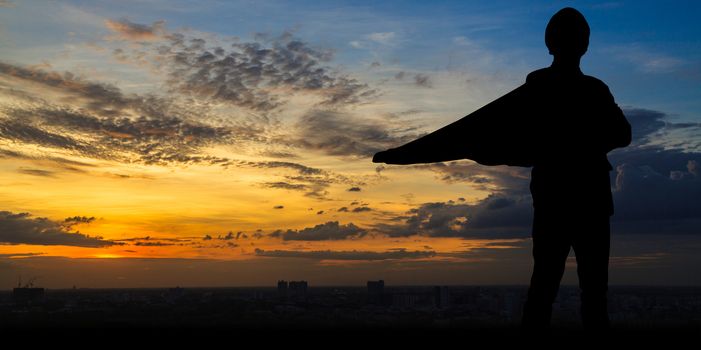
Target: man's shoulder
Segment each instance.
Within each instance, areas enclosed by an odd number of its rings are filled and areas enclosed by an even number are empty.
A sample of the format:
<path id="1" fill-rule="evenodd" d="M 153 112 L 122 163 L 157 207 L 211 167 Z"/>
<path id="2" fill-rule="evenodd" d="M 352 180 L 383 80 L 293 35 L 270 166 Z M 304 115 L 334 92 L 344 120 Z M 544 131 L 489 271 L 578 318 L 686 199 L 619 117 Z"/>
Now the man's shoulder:
<path id="1" fill-rule="evenodd" d="M 608 86 L 601 80 L 595 77 L 588 75 L 583 75 L 583 79 L 589 84 L 590 84 L 599 88 L 603 88 L 608 89 Z"/>
<path id="2" fill-rule="evenodd" d="M 551 67 L 546 67 L 539 69 L 535 70 L 529 73 L 526 78 L 526 82 L 535 82 L 543 80 L 547 80 L 552 78 L 558 76 L 558 72 Z M 589 75 L 581 74 L 578 76 L 586 83 L 595 86 L 608 88 L 608 86 L 601 80 L 595 77 Z"/>
<path id="3" fill-rule="evenodd" d="M 529 73 L 526 78 L 526 82 L 535 82 L 551 76 L 551 71 L 550 67 L 546 67 L 544 68 L 538 69 Z"/>

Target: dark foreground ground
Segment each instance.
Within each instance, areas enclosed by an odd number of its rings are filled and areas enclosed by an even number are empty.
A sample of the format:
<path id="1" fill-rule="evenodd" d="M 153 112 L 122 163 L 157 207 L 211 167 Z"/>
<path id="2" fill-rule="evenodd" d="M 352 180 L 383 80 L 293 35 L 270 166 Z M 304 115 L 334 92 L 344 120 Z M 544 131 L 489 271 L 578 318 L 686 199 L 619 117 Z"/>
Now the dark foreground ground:
<path id="1" fill-rule="evenodd" d="M 563 287 L 553 308 L 553 326 L 549 331 L 534 335 L 520 331 L 519 322 L 526 288 L 521 286 L 472 287 L 468 286 L 398 286 L 372 290 L 358 287 L 316 287 L 282 290 L 274 288 L 198 288 L 130 289 L 89 289 L 45 290 L 43 294 L 27 296 L 15 295 L 10 291 L 0 292 L 0 331 L 5 336 L 35 341 L 62 338 L 86 339 L 90 337 L 113 340 L 134 338 L 166 341 L 177 339 L 256 339 L 267 343 L 344 345 L 384 342 L 417 344 L 423 342 L 527 341 L 541 339 L 568 339 L 578 341 L 590 341 L 604 337 L 624 342 L 691 342 L 693 349 L 701 345 L 701 288 L 679 287 L 612 287 L 609 301 L 612 329 L 608 334 L 589 334 L 580 329 L 578 310 L 578 289 L 571 287 Z"/>

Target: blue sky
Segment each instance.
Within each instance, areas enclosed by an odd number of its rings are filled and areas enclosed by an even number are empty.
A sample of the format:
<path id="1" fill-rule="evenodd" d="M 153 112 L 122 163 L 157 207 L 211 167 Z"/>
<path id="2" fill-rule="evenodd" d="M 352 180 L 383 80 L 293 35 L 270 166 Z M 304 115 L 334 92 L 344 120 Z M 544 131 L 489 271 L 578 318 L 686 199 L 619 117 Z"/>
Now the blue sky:
<path id="1" fill-rule="evenodd" d="M 491 2 L 469 1 L 215 1 L 102 1 L 46 2 L 17 2 L 15 8 L 0 11 L 4 30 L 13 40 L 0 42 L 4 50 L 66 44 L 77 39 L 67 37 L 66 33 L 70 31 L 83 38 L 99 35 L 101 31 L 88 30 L 95 19 L 86 18 L 92 15 L 113 18 L 126 18 L 137 23 L 149 23 L 164 19 L 169 28 L 187 27 L 224 36 L 250 37 L 252 33 L 263 32 L 275 35 L 291 29 L 306 42 L 336 49 L 336 63 L 346 66 L 349 71 L 361 69 L 370 61 L 398 62 L 404 67 L 428 70 L 441 70 L 450 64 L 459 65 L 464 56 L 449 57 L 455 50 L 455 37 L 463 37 L 499 59 L 491 69 L 495 72 L 507 71 L 515 76 L 524 75 L 529 71 L 548 64 L 550 59 L 543 44 L 544 27 L 552 13 L 564 6 L 574 6 L 584 13 L 592 28 L 591 47 L 583 62 L 583 69 L 608 83 L 618 100 L 624 104 L 664 110 L 684 120 L 695 120 L 701 113 L 701 38 L 701 28 L 696 21 L 701 5 L 694 1 L 625 1 L 603 2 L 581 1 L 507 1 Z M 373 33 L 393 33 L 388 47 L 380 47 L 370 40 L 364 49 L 353 48 L 349 43 L 362 40 Z M 21 58 L 37 62 L 48 58 L 34 55 Z M 47 21 L 31 21 L 32 17 L 47 17 Z M 52 20 L 48 14 L 58 14 Z"/>

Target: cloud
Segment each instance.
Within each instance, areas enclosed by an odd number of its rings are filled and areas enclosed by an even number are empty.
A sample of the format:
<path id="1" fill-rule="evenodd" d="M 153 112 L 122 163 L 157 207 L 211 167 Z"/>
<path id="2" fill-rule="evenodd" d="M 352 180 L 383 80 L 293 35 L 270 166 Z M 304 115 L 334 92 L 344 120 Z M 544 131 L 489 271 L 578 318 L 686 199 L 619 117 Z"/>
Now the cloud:
<path id="1" fill-rule="evenodd" d="M 120 89 L 112 85 L 88 81 L 81 79 L 70 72 L 60 73 L 52 71 L 45 71 L 38 68 L 23 67 L 2 62 L 0 62 L 0 74 L 7 76 L 41 84 L 47 87 L 52 87 L 65 93 L 69 93 L 75 96 L 88 100 L 87 108 L 96 113 L 106 116 L 113 116 L 124 108 L 130 107 L 139 107 L 139 109 L 155 111 L 147 105 L 158 101 L 143 101 L 143 99 L 136 96 L 125 96 Z"/>
<path id="2" fill-rule="evenodd" d="M 138 241 L 133 244 L 136 246 L 171 246 L 175 244 L 173 243 L 169 243 L 157 241 Z"/>
<path id="3" fill-rule="evenodd" d="M 192 241 L 191 239 L 183 238 L 178 238 L 156 237 L 147 236 L 143 237 L 139 237 L 129 238 L 115 240 L 122 243 L 129 242 L 135 246 L 161 246 L 184 245 Z"/>
<path id="4" fill-rule="evenodd" d="M 669 121 L 668 115 L 663 112 L 639 108 L 624 108 L 624 113 L 632 125 L 633 141 L 631 147 L 624 149 L 628 152 L 646 147 L 657 146 L 666 149 L 676 149 L 690 153 L 696 153 L 701 152 L 701 141 L 698 140 L 701 135 L 701 123 L 687 122 L 673 122 Z"/>
<path id="5" fill-rule="evenodd" d="M 149 26 L 122 20 L 108 20 L 107 26 L 129 39 L 152 37 L 158 34 L 166 40 L 155 43 L 141 42 L 136 50 L 128 43 L 120 44 L 121 55 L 129 55 L 137 50 L 148 51 L 146 59 L 155 69 L 168 74 L 166 96 L 150 94 L 126 94 L 114 85 L 84 80 L 74 74 L 45 71 L 37 67 L 24 67 L 0 62 L 0 75 L 39 84 L 76 98 L 71 108 L 45 103 L 5 106 L 1 137 L 51 147 L 67 149 L 85 156 L 131 162 L 134 155 L 146 164 L 205 163 L 226 165 L 231 159 L 202 155 L 200 150 L 214 143 L 234 143 L 244 141 L 267 142 L 318 150 L 334 155 L 366 156 L 374 152 L 410 139 L 403 134 L 414 133 L 396 119 L 389 130 L 385 119 L 351 118 L 343 127 L 352 126 L 352 134 L 343 136 L 338 128 L 329 129 L 330 133 L 319 133 L 315 128 L 329 126 L 323 119 L 343 117 L 329 114 L 325 116 L 312 112 L 297 125 L 312 121 L 313 125 L 298 128 L 293 135 L 286 135 L 268 141 L 265 134 L 277 118 L 266 113 L 243 120 L 232 120 L 228 127 L 216 127 L 193 121 L 207 119 L 210 103 L 226 102 L 259 112 L 268 112 L 282 105 L 291 94 L 301 93 L 316 97 L 316 107 L 327 109 L 325 113 L 343 113 L 338 109 L 372 100 L 377 93 L 374 89 L 323 64 L 332 58 L 332 51 L 312 47 L 286 33 L 279 37 L 247 42 L 236 41 L 230 48 L 222 48 L 216 39 L 205 39 L 166 31 L 161 21 Z M 317 183 L 309 196 L 324 196 L 324 186 Z M 158 129 L 164 126 L 182 128 L 176 133 Z M 41 102 L 41 94 L 28 94 Z M 187 98 L 195 98 L 201 103 L 193 104 Z M 314 174 L 308 168 L 304 175 Z M 199 134 L 187 134 L 195 129 Z"/>
<path id="6" fill-rule="evenodd" d="M 107 19 L 105 22 L 105 26 L 117 35 L 110 37 L 114 39 L 134 41 L 148 41 L 157 40 L 161 38 L 165 31 L 164 30 L 165 21 L 162 20 L 154 22 L 150 25 L 145 25 L 132 22 L 126 19 L 114 20 Z"/>
<path id="7" fill-rule="evenodd" d="M 326 173 L 322 169 L 309 167 L 301 164 L 289 162 L 276 161 L 254 162 L 251 161 L 241 162 L 241 163 L 249 166 L 261 168 L 286 168 L 298 171 L 301 175 L 321 175 Z"/>
<path id="8" fill-rule="evenodd" d="M 432 82 L 429 76 L 425 74 L 416 74 L 414 77 L 414 83 L 418 86 L 428 88 L 434 87 L 433 86 Z"/>
<path id="9" fill-rule="evenodd" d="M 660 173 L 650 166 L 638 166 L 629 163 L 617 166 L 614 194 L 616 209 L 615 220 L 629 224 L 629 231 L 635 230 L 647 232 L 664 231 L 671 229 L 679 233 L 699 233 L 697 224 L 701 223 L 701 215 L 697 203 L 701 195 L 701 177 L 699 177 L 698 168 L 701 163 L 701 154 L 695 154 L 686 164 L 686 169 L 674 170 L 666 174 Z M 654 228 L 650 226 L 650 222 L 656 223 Z"/>
<path id="10" fill-rule="evenodd" d="M 467 183 L 471 184 L 473 188 L 486 191 L 497 192 L 507 192 L 511 194 L 529 194 L 530 168 L 501 166 L 483 166 L 468 160 L 463 161 L 443 162 L 436 163 L 415 165 L 413 168 L 433 171 L 438 175 L 438 179 L 447 183 Z"/>
<path id="11" fill-rule="evenodd" d="M 372 209 L 366 206 L 361 206 L 363 207 L 357 207 L 352 210 L 353 213 L 357 213 L 364 212 L 372 211 Z"/>
<path id="12" fill-rule="evenodd" d="M 90 223 L 96 220 L 96 218 L 94 217 L 78 216 L 75 216 L 71 217 L 65 218 L 63 222 L 68 224 L 89 223 Z"/>
<path id="13" fill-rule="evenodd" d="M 286 169 L 296 172 L 297 175 L 286 174 L 282 175 L 286 181 L 281 181 L 265 182 L 260 185 L 268 188 L 273 188 L 302 191 L 305 192 L 305 196 L 319 198 L 325 198 L 328 193 L 327 188 L 333 184 L 358 185 L 365 185 L 361 177 L 353 177 L 353 178 L 326 170 L 306 166 L 298 163 L 275 161 L 264 161 L 260 162 L 250 161 L 238 161 L 233 164 L 240 166 L 244 166 L 258 168 Z"/>
<path id="14" fill-rule="evenodd" d="M 357 49 L 361 49 L 365 47 L 364 44 L 359 41 L 353 40 L 355 41 L 350 41 L 349 44 L 352 47 Z"/>
<path id="15" fill-rule="evenodd" d="M 100 151 L 95 149 L 88 143 L 66 136 L 51 132 L 27 123 L 21 116 L 16 116 L 11 110 L 7 115 L 11 118 L 15 119 L 4 118 L 0 119 L 0 138 L 47 147 L 70 150 L 80 154 L 94 156 Z"/>
<path id="16" fill-rule="evenodd" d="M 645 73 L 651 73 L 655 74 L 664 73 L 668 73 L 676 71 L 687 63 L 685 60 L 659 52 L 654 52 L 637 44 L 612 47 L 606 50 L 614 55 L 614 57 L 620 60 L 631 64 L 639 70 Z"/>
<path id="17" fill-rule="evenodd" d="M 228 103 L 260 112 L 272 111 L 282 106 L 287 96 L 298 93 L 320 97 L 319 106 L 335 107 L 358 104 L 374 98 L 378 92 L 354 78 L 336 73 L 323 63 L 332 60 L 333 54 L 331 50 L 315 48 L 287 33 L 275 38 L 266 37 L 252 42 L 236 42 L 226 49 L 213 43 L 209 45 L 204 38 L 188 37 L 180 33 L 172 33 L 167 36 L 170 41 L 157 47 L 157 55 L 162 65 L 169 73 L 170 78 L 168 82 L 172 89 L 184 94 Z"/>
<path id="18" fill-rule="evenodd" d="M 97 219 L 93 216 L 94 217 L 78 216 L 75 216 L 71 217 L 65 218 L 61 224 L 63 225 L 64 229 L 69 230 L 73 228 L 75 226 L 81 224 L 89 224 L 95 221 Z"/>
<path id="19" fill-rule="evenodd" d="M 502 194 L 493 194 L 475 204 L 458 204 L 442 202 L 425 203 L 411 210 L 404 215 L 393 218 L 393 221 L 401 221 L 401 224 L 387 224 L 381 223 L 374 226 L 377 231 L 392 237 L 403 237 L 415 235 L 434 237 L 492 238 L 524 238 L 530 236 L 530 227 L 532 215 L 532 203 L 528 196 L 509 196 Z"/>
<path id="20" fill-rule="evenodd" d="M 244 233 L 241 231 L 237 232 L 237 233 L 235 236 L 233 232 L 229 231 L 225 236 L 218 236 L 217 240 L 227 240 L 225 241 L 232 240 L 238 240 L 241 236 Z"/>
<path id="21" fill-rule="evenodd" d="M 0 244 L 62 245 L 94 248 L 110 246 L 118 243 L 102 239 L 102 237 L 85 235 L 78 232 L 68 232 L 64 223 L 50 220 L 51 219 L 41 217 L 31 218 L 31 214 L 25 212 L 21 213 L 14 213 L 7 211 L 0 211 Z"/>
<path id="22" fill-rule="evenodd" d="M 409 251 L 403 248 L 399 249 L 382 252 L 364 251 L 359 251 L 355 250 L 349 251 L 334 251 L 330 250 L 314 251 L 306 251 L 276 250 L 268 251 L 256 248 L 255 252 L 257 256 L 285 258 L 301 258 L 321 260 L 367 260 L 371 261 L 386 260 L 409 259 L 416 259 L 429 258 L 436 255 L 435 251 Z"/>
<path id="23" fill-rule="evenodd" d="M 64 149 L 76 154 L 93 158 L 116 160 L 127 162 L 135 160 L 147 164 L 196 163 L 225 164 L 230 161 L 226 158 L 204 155 L 199 152 L 201 148 L 217 143 L 228 143 L 235 131 L 225 127 L 214 127 L 173 116 L 168 118 L 159 114 L 129 118 L 101 117 L 73 109 L 46 105 L 46 106 L 21 108 L 4 106 L 0 108 L 6 117 L 0 117 L 0 138 L 52 148 Z"/>
<path id="24" fill-rule="evenodd" d="M 33 253 L 29 252 L 31 253 L 14 253 L 0 254 L 0 259 L 13 258 L 22 258 L 38 256 L 44 255 L 46 253 Z"/>
<path id="25" fill-rule="evenodd" d="M 367 34 L 367 39 L 377 43 L 385 45 L 389 45 L 393 43 L 396 37 L 396 33 L 394 32 L 375 32 L 377 33 L 372 33 L 368 35 Z"/>
<path id="26" fill-rule="evenodd" d="M 17 171 L 24 174 L 43 177 L 54 177 L 56 176 L 56 172 L 47 170 L 39 169 L 34 169 L 30 168 L 20 167 Z"/>
<path id="27" fill-rule="evenodd" d="M 413 74 L 413 83 L 417 86 L 427 88 L 433 88 L 433 83 L 431 78 L 429 75 L 421 73 Z M 405 77 L 407 77 L 408 73 L 404 71 L 399 71 L 393 76 L 397 80 L 404 80 Z"/>
<path id="28" fill-rule="evenodd" d="M 304 191 L 308 190 L 308 186 L 304 184 L 296 184 L 284 182 L 268 182 L 261 184 L 265 187 L 270 188 L 284 189 L 291 190 L 297 190 Z"/>
<path id="29" fill-rule="evenodd" d="M 658 111 L 640 108 L 624 108 L 623 111 L 627 120 L 631 123 L 633 141 L 638 144 L 648 142 L 654 137 L 656 133 L 667 126 L 665 119 L 667 117 L 665 113 Z"/>
<path id="30" fill-rule="evenodd" d="M 414 128 L 408 128 L 397 121 L 387 120 L 378 120 L 358 117 L 348 113 L 324 110 L 313 110 L 303 116 L 297 124 L 297 139 L 292 141 L 297 146 L 309 149 L 318 150 L 331 155 L 346 156 L 356 156 L 365 157 L 370 156 L 376 152 L 408 142 L 420 136 Z"/>
<path id="31" fill-rule="evenodd" d="M 694 198 L 701 196 L 701 181 L 698 174 L 701 152 L 693 143 L 689 144 L 690 137 L 683 138 L 673 132 L 683 130 L 691 135 L 701 129 L 698 123 L 672 123 L 664 112 L 637 108 L 626 108 L 624 112 L 632 125 L 634 142 L 628 147 L 611 152 L 608 157 L 617 170 L 611 173 L 612 179 L 615 213 L 611 220 L 617 233 L 696 233 L 701 217 Z M 380 224 L 376 226 L 378 230 L 391 236 L 403 236 L 415 234 L 435 236 L 482 237 L 523 237 L 529 234 L 532 214 L 531 200 L 529 195 L 530 169 L 515 167 L 485 167 L 470 161 L 452 162 L 416 165 L 412 168 L 436 171 L 440 180 L 450 183 L 457 182 L 470 183 L 474 188 L 489 191 L 492 195 L 472 205 L 460 201 L 460 205 L 450 202 L 426 203 L 408 213 L 394 218 L 404 224 Z"/>
<path id="32" fill-rule="evenodd" d="M 0 158 L 11 158 L 23 160 L 28 160 L 38 165 L 47 166 L 58 169 L 76 172 L 85 172 L 84 168 L 93 168 L 95 165 L 61 157 L 47 155 L 37 156 L 33 156 L 20 152 L 0 148 Z"/>
<path id="33" fill-rule="evenodd" d="M 288 231 L 277 230 L 270 234 L 271 237 L 279 237 L 285 240 L 317 241 L 330 240 L 356 239 L 365 236 L 367 231 L 351 223 L 344 225 L 340 225 L 338 221 L 330 221 L 323 224 L 319 224 L 313 227 L 310 227 L 299 230 L 286 230 Z"/>
<path id="34" fill-rule="evenodd" d="M 195 119 L 206 120 L 207 110 L 174 98 L 151 95 L 124 94 L 115 86 L 83 80 L 70 73 L 61 74 L 23 67 L 0 62 L 0 78 L 14 79 L 15 89 L 21 89 L 30 83 L 40 84 L 42 89 L 48 89 L 69 96 L 55 104 L 42 100 L 0 106 L 0 138 L 48 147 L 65 149 L 84 156 L 132 162 L 134 157 L 147 164 L 195 163 L 226 164 L 229 159 L 201 154 L 200 150 L 215 143 L 226 144 L 254 139 L 260 140 L 265 122 L 251 123 L 244 121 L 233 121 L 226 126 L 211 126 Z M 72 106 L 67 108 L 61 101 L 71 100 Z M 34 95 L 45 94 L 44 90 L 26 94 Z M 16 84 L 18 78 L 22 83 Z"/>
<path id="35" fill-rule="evenodd" d="M 701 215 L 695 202 L 701 195 L 701 178 L 699 178 L 698 167 L 701 162 L 701 149 L 692 144 L 690 146 L 687 138 L 669 134 L 679 130 L 690 132 L 698 132 L 701 128 L 697 123 L 675 123 L 668 121 L 668 116 L 663 112 L 641 109 L 626 109 L 625 112 L 633 127 L 634 143 L 629 147 L 612 152 L 609 157 L 612 163 L 616 165 L 613 180 L 615 214 L 612 219 L 619 231 L 629 233 L 698 233 L 697 227 L 701 221 Z"/>

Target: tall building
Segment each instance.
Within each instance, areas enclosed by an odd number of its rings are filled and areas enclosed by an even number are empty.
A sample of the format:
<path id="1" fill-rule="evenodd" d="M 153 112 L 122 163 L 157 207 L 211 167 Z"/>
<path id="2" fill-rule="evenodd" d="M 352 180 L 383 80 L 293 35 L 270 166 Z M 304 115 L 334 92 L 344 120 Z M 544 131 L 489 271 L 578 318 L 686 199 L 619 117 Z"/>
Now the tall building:
<path id="1" fill-rule="evenodd" d="M 289 284 L 288 291 L 290 296 L 300 298 L 306 298 L 308 285 L 307 281 L 290 281 Z"/>
<path id="2" fill-rule="evenodd" d="M 45 288 L 35 287 L 33 282 L 38 278 L 36 277 L 32 278 L 24 284 L 22 284 L 22 280 L 20 275 L 17 287 L 13 289 L 13 298 L 14 302 L 20 304 L 36 302 L 43 300 L 45 291 Z"/>
<path id="3" fill-rule="evenodd" d="M 373 304 L 382 304 L 384 297 L 384 280 L 379 280 L 377 281 L 367 281 L 367 287 L 368 295 L 367 302 Z"/>
<path id="4" fill-rule="evenodd" d="M 380 280 L 376 281 L 368 281 L 367 283 L 368 293 L 371 294 L 382 294 L 384 291 L 384 280 Z"/>
<path id="5" fill-rule="evenodd" d="M 284 280 L 279 280 L 277 284 L 278 296 L 281 298 L 285 298 L 287 297 L 288 287 L 288 282 Z"/>
<path id="6" fill-rule="evenodd" d="M 450 298 L 448 288 L 445 286 L 434 286 L 434 302 L 436 307 L 443 309 L 449 307 L 450 303 Z"/>

